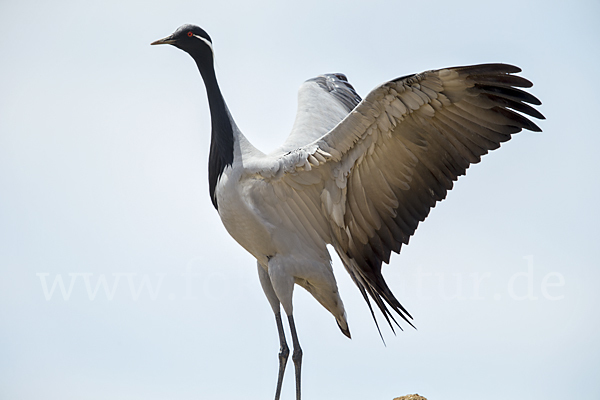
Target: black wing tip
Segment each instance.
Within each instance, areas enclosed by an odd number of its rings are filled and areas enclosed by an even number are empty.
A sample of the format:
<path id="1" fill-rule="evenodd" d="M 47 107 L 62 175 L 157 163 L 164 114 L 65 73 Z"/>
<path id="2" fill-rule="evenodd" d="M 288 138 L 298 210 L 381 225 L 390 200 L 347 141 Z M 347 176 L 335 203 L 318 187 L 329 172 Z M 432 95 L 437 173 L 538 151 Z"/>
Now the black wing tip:
<path id="1" fill-rule="evenodd" d="M 388 307 L 388 305 L 411 326 L 416 329 L 416 328 L 407 318 L 413 319 L 412 317 L 398 301 L 390 290 L 380 272 L 378 279 L 379 285 L 370 278 L 361 273 L 355 274 L 351 268 L 347 268 L 354 283 L 356 284 L 368 307 L 380 337 L 385 347 L 386 344 L 379 323 L 371 303 L 371 299 L 375 302 L 388 323 L 393 334 L 396 335 L 394 324 L 403 332 L 402 327 L 394 317 Z M 351 263 L 356 261 L 351 259 Z M 385 302 L 389 303 L 386 306 Z"/>
<path id="2" fill-rule="evenodd" d="M 496 107 L 495 111 L 509 119 L 515 124 L 509 124 L 520 129 L 525 129 L 534 132 L 542 132 L 541 128 L 536 124 L 528 118 L 513 110 L 508 108 L 502 107 Z M 517 111 L 522 111 L 521 109 Z M 540 114 L 542 117 L 544 116 Z"/>
<path id="3" fill-rule="evenodd" d="M 539 133 L 543 132 L 541 128 L 536 124 L 530 121 L 530 127 L 526 128 L 529 130 L 533 132 Z"/>
<path id="4" fill-rule="evenodd" d="M 367 279 L 368 288 L 366 288 L 366 291 L 375 302 L 386 320 L 392 332 L 396 335 L 394 325 L 402 331 L 404 330 L 400 324 L 396 319 L 392 311 L 398 315 L 408 324 L 415 329 L 414 325 L 411 321 L 413 318 L 410 313 L 406 310 L 396 298 L 387 285 L 380 271 L 378 272 L 375 282 L 371 279 Z M 372 315 L 375 320 L 375 318 L 373 311 Z M 378 326 L 376 319 L 375 321 Z"/>
<path id="5" fill-rule="evenodd" d="M 519 88 L 529 88 L 533 87 L 533 83 L 523 77 L 509 74 L 521 72 L 521 68 L 508 64 L 484 64 L 468 67 L 459 67 L 458 70 L 466 72 L 469 79 L 474 81 L 476 90 L 492 99 L 500 100 L 506 116 L 508 113 L 519 116 L 512 119 L 518 120 L 519 127 L 534 132 L 542 132 L 541 128 L 532 121 L 521 115 L 514 112 L 515 111 L 519 112 L 540 120 L 546 120 L 545 116 L 536 109 L 528 105 L 540 106 L 542 103 L 537 97 Z"/>
<path id="6" fill-rule="evenodd" d="M 470 75 L 509 74 L 512 74 L 522 72 L 521 68 L 517 66 L 509 64 L 501 63 L 484 63 L 482 64 L 478 64 L 463 66 L 444 68 L 441 69 L 447 69 L 452 70 Z"/>
<path id="7" fill-rule="evenodd" d="M 348 327 L 344 329 L 340 324 L 338 321 L 336 321 L 339 328 L 344 335 L 350 339 L 352 339 L 351 334 Z"/>
<path id="8" fill-rule="evenodd" d="M 323 74 L 311 79 L 307 80 L 307 82 L 315 82 L 322 88 L 328 92 L 350 111 L 354 109 L 359 104 L 362 99 L 351 84 L 348 81 L 346 75 L 339 73 L 326 73 L 328 74 Z"/>
<path id="9" fill-rule="evenodd" d="M 417 74 L 411 74 L 403 76 L 390 80 L 392 81 L 389 82 L 398 82 L 412 77 L 416 75 Z"/>

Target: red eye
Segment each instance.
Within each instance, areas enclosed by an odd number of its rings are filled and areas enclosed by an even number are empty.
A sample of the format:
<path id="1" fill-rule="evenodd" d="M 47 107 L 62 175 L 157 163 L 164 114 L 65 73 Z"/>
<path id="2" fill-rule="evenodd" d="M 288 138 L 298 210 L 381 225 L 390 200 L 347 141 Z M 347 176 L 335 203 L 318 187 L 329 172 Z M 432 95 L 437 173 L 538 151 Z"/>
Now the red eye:
<path id="1" fill-rule="evenodd" d="M 192 37 L 193 35 L 193 34 L 190 30 L 187 34 L 188 37 Z"/>

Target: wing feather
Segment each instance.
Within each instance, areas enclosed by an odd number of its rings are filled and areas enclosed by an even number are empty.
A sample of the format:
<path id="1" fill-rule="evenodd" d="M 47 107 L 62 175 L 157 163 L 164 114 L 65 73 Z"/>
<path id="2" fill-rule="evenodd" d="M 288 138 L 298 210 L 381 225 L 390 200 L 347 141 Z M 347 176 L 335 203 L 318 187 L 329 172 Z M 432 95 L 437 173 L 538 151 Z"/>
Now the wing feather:
<path id="1" fill-rule="evenodd" d="M 524 129 L 540 131 L 536 125 L 520 113 L 542 119 L 543 115 L 527 104 L 540 105 L 539 99 L 516 87 L 527 88 L 533 86 L 529 80 L 511 74 L 521 72 L 518 67 L 501 64 L 487 64 L 432 71 L 391 81 L 375 89 L 339 125 L 314 143 L 320 148 L 337 151 L 336 158 L 327 160 L 330 164 L 340 160 L 333 174 L 347 186 L 346 201 L 348 205 L 341 229 L 332 229 L 334 245 L 363 295 L 368 294 L 380 309 L 388 322 L 395 321 L 391 316 L 390 308 L 407 321 L 410 316 L 391 293 L 381 274 L 381 264 L 388 261 L 392 251 L 399 252 L 402 244 L 406 243 L 437 202 L 444 199 L 458 177 L 464 175 L 470 164 L 479 162 L 482 155 L 497 148 L 514 134 Z"/>

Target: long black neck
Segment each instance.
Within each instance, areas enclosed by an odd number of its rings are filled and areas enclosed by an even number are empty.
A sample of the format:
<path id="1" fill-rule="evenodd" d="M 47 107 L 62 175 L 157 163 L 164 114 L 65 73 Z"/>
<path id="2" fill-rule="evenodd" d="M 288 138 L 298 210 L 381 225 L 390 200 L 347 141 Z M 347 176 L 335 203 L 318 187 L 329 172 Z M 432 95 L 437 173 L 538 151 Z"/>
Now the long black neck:
<path id="1" fill-rule="evenodd" d="M 233 122 L 227 108 L 216 79 L 214 68 L 211 61 L 209 66 L 195 59 L 205 84 L 209 103 L 212 125 L 209 161 L 209 185 L 211 200 L 215 208 L 218 210 L 218 206 L 215 192 L 217 183 L 226 166 L 232 165 L 234 156 L 234 143 Z"/>

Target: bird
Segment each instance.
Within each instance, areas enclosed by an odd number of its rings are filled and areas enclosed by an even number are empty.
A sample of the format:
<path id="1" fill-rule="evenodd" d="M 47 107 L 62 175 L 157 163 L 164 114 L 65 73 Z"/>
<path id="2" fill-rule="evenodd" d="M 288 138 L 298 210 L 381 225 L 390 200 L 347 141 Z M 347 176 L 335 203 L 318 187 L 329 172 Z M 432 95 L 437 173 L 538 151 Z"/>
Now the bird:
<path id="1" fill-rule="evenodd" d="M 301 380 L 302 352 L 294 320 L 292 297 L 296 285 L 305 289 L 334 317 L 342 333 L 351 338 L 346 312 L 338 290 L 327 245 L 331 245 L 366 302 L 381 336 L 381 332 L 372 303 L 377 306 L 392 331 L 400 319 L 412 326 L 412 317 L 392 293 L 381 272 L 383 263 L 389 264 L 391 253 L 399 253 L 436 203 L 444 199 L 456 180 L 484 155 L 524 129 L 540 133 L 540 128 L 528 118 L 546 119 L 534 106 L 542 103 L 523 88 L 532 88 L 532 82 L 516 74 L 522 70 L 512 65 L 497 63 L 444 68 L 400 77 L 378 85 L 363 100 L 342 73 L 324 74 L 303 82 L 298 92 L 297 114 L 291 131 L 281 146 L 269 153 L 264 153 L 252 145 L 236 125 L 222 94 L 215 74 L 213 41 L 205 29 L 185 23 L 168 36 L 150 43 L 171 45 L 189 54 L 195 62 L 205 85 L 211 120 L 211 136 L 208 166 L 209 192 L 212 203 L 228 233 L 256 259 L 259 281 L 274 314 L 280 346 L 275 400 L 279 400 L 289 351 L 283 326 L 281 308 L 286 313 L 292 341 L 296 400 L 301 400 Z"/>

